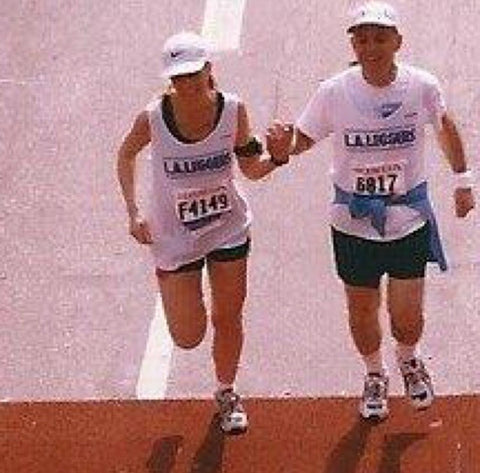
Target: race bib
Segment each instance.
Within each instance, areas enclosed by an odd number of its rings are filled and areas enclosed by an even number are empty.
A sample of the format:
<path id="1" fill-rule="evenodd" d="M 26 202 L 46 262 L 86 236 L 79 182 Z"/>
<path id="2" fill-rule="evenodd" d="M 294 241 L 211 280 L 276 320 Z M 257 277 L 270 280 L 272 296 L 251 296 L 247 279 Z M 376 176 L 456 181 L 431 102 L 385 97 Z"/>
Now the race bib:
<path id="1" fill-rule="evenodd" d="M 405 173 L 406 161 L 395 161 L 397 162 L 380 163 L 372 164 L 356 163 L 351 170 L 352 187 L 354 194 L 367 195 L 377 195 L 381 196 L 392 195 L 401 195 L 406 193 Z"/>
<path id="2" fill-rule="evenodd" d="M 207 231 L 221 223 L 221 216 L 226 213 L 231 211 L 231 203 L 228 191 L 224 185 L 219 187 L 207 189 L 190 189 L 178 191 L 175 197 L 175 206 L 177 218 L 191 231 L 200 232 Z"/>

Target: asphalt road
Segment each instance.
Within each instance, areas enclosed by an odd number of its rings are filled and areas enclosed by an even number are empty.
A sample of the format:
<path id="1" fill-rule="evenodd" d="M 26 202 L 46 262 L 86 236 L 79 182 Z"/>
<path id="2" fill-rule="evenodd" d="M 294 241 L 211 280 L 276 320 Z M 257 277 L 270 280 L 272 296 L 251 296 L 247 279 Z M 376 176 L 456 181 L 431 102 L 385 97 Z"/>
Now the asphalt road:
<path id="1" fill-rule="evenodd" d="M 330 195 L 328 172 L 330 148 L 327 141 L 261 183 L 241 182 L 254 210 L 253 244 L 246 311 L 246 342 L 238 383 L 252 418 L 252 434 L 236 441 L 219 438 L 210 403 L 196 400 L 210 397 L 214 382 L 209 358 L 210 332 L 203 345 L 190 354 L 174 349 L 166 396 L 174 402 L 135 402 L 135 389 L 156 301 L 156 287 L 148 252 L 128 238 L 125 213 L 115 176 L 115 154 L 121 139 L 136 113 L 164 86 L 159 78 L 161 45 L 166 37 L 180 29 L 201 29 L 204 4 L 196 0 L 178 2 L 5 0 L 0 5 L 0 28 L 4 32 L 0 55 L 0 345 L 2 352 L 0 367 L 0 463 L 2 471 L 22 473 L 77 471 L 127 473 L 228 472 L 419 472 L 478 472 L 478 461 L 480 294 L 479 221 L 478 210 L 463 222 L 453 216 L 449 170 L 432 139 L 428 147 L 428 158 L 433 196 L 452 269 L 446 274 L 430 269 L 426 302 L 427 324 L 422 350 L 435 376 L 436 391 L 443 397 L 426 416 L 417 416 L 399 399 L 393 399 L 392 420 L 374 429 L 356 421 L 355 399 L 361 387 L 361 366 L 348 335 L 342 288 L 334 273 L 326 217 Z M 214 69 L 221 87 L 237 92 L 247 103 L 255 129 L 260 135 L 275 116 L 295 120 L 320 80 L 344 68 L 352 57 L 344 30 L 347 2 L 247 1 L 239 52 L 222 53 Z M 473 0 L 453 2 L 397 1 L 403 15 L 404 48 L 400 58 L 433 71 L 441 79 L 451 109 L 458 121 L 473 168 L 478 168 L 480 97 L 480 63 L 476 60 L 480 13 Z M 148 160 L 145 152 L 139 174 L 143 201 L 148 187 Z M 400 394 L 400 380 L 393 375 L 392 393 Z M 391 338 L 386 334 L 388 361 L 392 365 Z"/>
<path id="2" fill-rule="evenodd" d="M 67 399 L 132 397 L 154 307 L 156 290 L 148 253 L 134 244 L 127 235 L 125 217 L 114 172 L 116 148 L 134 116 L 163 85 L 159 78 L 161 45 L 168 35 L 180 29 L 201 29 L 203 5 L 192 0 L 181 5 L 164 2 L 105 2 L 101 7 L 93 2 L 7 2 L 0 7 L 7 40 L 0 57 L 1 71 L 1 236 L 0 285 L 2 320 L 0 342 L 3 351 L 1 399 Z M 342 289 L 333 272 L 326 216 L 331 192 L 327 176 L 330 146 L 327 141 L 261 183 L 242 182 L 255 213 L 249 296 L 246 309 L 247 339 L 239 381 L 246 395 L 313 395 L 357 392 L 360 367 L 347 333 Z M 256 132 L 262 133 L 274 116 L 294 120 L 321 79 L 342 69 L 352 57 L 344 30 L 346 5 L 277 1 L 247 2 L 240 51 L 221 54 L 215 69 L 221 87 L 238 92 L 247 103 Z M 453 217 L 448 169 L 433 143 L 428 152 L 433 194 L 452 269 L 446 276 L 431 270 L 426 308 L 428 319 L 424 350 L 438 376 L 437 388 L 441 393 L 478 392 L 479 386 L 476 348 L 479 332 L 479 261 L 476 243 L 480 229 L 478 211 L 462 222 Z M 469 1 L 452 7 L 448 1 L 438 2 L 434 12 L 427 1 L 403 4 L 405 46 L 400 59 L 426 67 L 440 77 L 452 109 L 459 122 L 473 167 L 480 139 L 476 123 L 480 108 L 478 89 L 480 66 L 474 61 L 477 11 Z M 195 353 L 174 352 L 167 396 L 210 396 L 212 379 L 208 341 Z M 143 158 L 140 172 L 143 196 L 148 188 L 148 160 Z"/>

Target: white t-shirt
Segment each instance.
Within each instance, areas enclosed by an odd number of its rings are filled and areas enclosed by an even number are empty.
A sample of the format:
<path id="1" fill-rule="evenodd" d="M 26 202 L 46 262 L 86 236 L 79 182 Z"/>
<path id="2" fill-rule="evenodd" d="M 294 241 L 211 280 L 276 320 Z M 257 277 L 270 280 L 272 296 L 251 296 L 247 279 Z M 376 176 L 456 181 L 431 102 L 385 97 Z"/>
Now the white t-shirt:
<path id="1" fill-rule="evenodd" d="M 437 79 L 427 72 L 411 66 L 399 64 L 396 80 L 388 86 L 380 88 L 369 85 L 363 77 L 360 66 L 354 66 L 322 83 L 297 121 L 297 127 L 316 142 L 333 134 L 333 158 L 331 168 L 332 182 L 344 191 L 370 195 L 403 194 L 426 180 L 424 154 L 425 126 L 430 123 L 438 130 L 441 125 L 441 118 L 446 112 L 445 102 Z M 353 219 L 346 205 L 332 203 L 331 214 L 331 223 L 336 229 L 349 234 L 372 240 L 394 240 L 405 236 L 421 227 L 424 223 L 420 215 L 414 210 L 405 206 L 387 206 L 387 221 L 383 238 L 372 225 L 369 218 Z"/>
<path id="2" fill-rule="evenodd" d="M 224 107 L 215 129 L 203 140 L 193 143 L 185 143 L 172 134 L 165 121 L 162 112 L 162 99 L 156 100 L 147 107 L 151 129 L 152 189 L 150 199 L 151 206 L 149 220 L 153 236 L 152 250 L 156 266 L 165 270 L 172 270 L 202 257 L 215 249 L 239 245 L 246 241 L 252 217 L 250 209 L 234 180 L 234 149 L 238 119 L 238 98 L 232 94 L 223 93 Z"/>

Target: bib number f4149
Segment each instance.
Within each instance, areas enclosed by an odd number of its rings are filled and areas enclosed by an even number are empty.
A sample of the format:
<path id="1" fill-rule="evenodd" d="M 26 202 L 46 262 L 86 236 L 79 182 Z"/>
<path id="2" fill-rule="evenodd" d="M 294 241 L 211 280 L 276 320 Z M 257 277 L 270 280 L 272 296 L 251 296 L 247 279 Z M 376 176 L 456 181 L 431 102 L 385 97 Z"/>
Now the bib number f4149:
<path id="1" fill-rule="evenodd" d="M 213 222 L 219 219 L 222 214 L 231 211 L 231 204 L 226 186 L 221 186 L 213 189 L 190 189 L 178 192 L 175 199 L 176 213 L 178 218 L 188 229 L 195 230 L 210 226 Z"/>

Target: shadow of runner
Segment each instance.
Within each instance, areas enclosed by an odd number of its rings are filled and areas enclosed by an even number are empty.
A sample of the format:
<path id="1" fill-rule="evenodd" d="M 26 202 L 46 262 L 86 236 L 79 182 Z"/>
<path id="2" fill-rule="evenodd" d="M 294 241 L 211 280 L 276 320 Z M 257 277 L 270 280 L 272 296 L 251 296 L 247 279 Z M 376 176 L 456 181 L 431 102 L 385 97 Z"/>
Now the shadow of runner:
<path id="1" fill-rule="evenodd" d="M 375 422 L 358 419 L 349 431 L 341 439 L 329 456 L 327 460 L 327 464 L 324 473 L 356 473 L 358 464 L 364 453 L 370 431 L 378 424 Z"/>
<path id="2" fill-rule="evenodd" d="M 385 439 L 382 448 L 382 456 L 378 473 L 401 473 L 401 458 L 404 452 L 414 443 L 424 439 L 429 434 L 423 433 L 402 433 L 400 434 L 393 434 L 385 436 Z"/>
<path id="3" fill-rule="evenodd" d="M 153 447 L 151 455 L 146 464 L 147 468 L 150 473 L 170 473 L 174 469 L 177 454 L 183 443 L 183 437 L 177 435 L 175 436 L 170 436 L 159 439 L 161 440 L 156 441 Z"/>
<path id="4" fill-rule="evenodd" d="M 220 473 L 222 469 L 223 456 L 225 440 L 225 436 L 220 427 L 220 420 L 218 414 L 214 414 L 210 423 L 206 436 L 204 440 L 198 449 L 193 460 L 190 473 Z"/>

